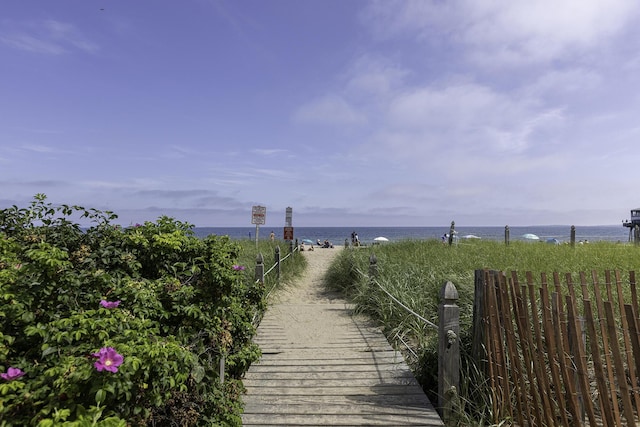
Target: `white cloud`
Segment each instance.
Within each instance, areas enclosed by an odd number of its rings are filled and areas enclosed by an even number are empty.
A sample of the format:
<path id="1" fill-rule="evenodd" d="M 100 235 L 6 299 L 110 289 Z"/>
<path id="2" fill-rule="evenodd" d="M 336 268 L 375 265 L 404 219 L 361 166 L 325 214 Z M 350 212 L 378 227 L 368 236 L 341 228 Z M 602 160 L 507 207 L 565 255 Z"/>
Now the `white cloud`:
<path id="1" fill-rule="evenodd" d="M 385 0 L 374 2 L 364 15 L 365 22 L 370 23 L 375 34 L 383 38 L 411 37 L 429 44 L 453 43 L 465 46 L 468 50 L 466 54 L 474 62 L 493 67 L 504 65 L 519 65 L 560 60 L 580 54 L 582 50 L 607 43 L 628 25 L 634 22 L 640 10 L 640 4 L 634 0 L 565 0 L 559 2 L 555 0 L 520 1 L 506 0 L 461 0 L 444 2 L 432 0 Z"/>
<path id="2" fill-rule="evenodd" d="M 411 73 L 408 70 L 383 58 L 370 55 L 363 55 L 355 59 L 349 67 L 345 77 L 347 81 L 345 87 L 346 92 L 357 96 L 361 95 L 370 96 L 386 96 L 397 90 L 403 86 L 405 78 Z"/>
<path id="3" fill-rule="evenodd" d="M 0 34 L 0 41 L 10 47 L 34 53 L 54 55 L 58 55 L 79 50 L 88 53 L 94 53 L 99 50 L 99 46 L 87 38 L 76 28 L 73 25 L 54 20 L 46 20 L 46 21 L 23 23 L 15 25 L 8 29 L 5 21 L 5 27 Z"/>
<path id="4" fill-rule="evenodd" d="M 257 148 L 259 149 L 254 149 L 250 151 L 253 153 L 262 156 L 267 156 L 267 157 L 271 156 L 280 155 L 287 155 L 289 151 L 282 149 L 265 149 Z"/>
<path id="5" fill-rule="evenodd" d="M 452 147 L 464 148 L 474 152 L 485 152 L 490 155 L 506 152 L 523 152 L 531 146 L 531 136 L 550 127 L 556 126 L 563 121 L 562 109 L 547 109 L 539 107 L 534 99 L 497 92 L 486 86 L 471 83 L 446 86 L 441 88 L 425 87 L 410 90 L 390 101 L 388 115 L 390 127 L 387 131 L 394 135 L 396 132 L 413 134 L 417 137 L 415 142 L 408 141 L 409 144 L 425 146 L 426 141 L 428 146 Z M 405 147 L 404 151 L 408 153 L 414 147 Z"/>
<path id="6" fill-rule="evenodd" d="M 10 47 L 20 50 L 29 51 L 29 52 L 56 55 L 67 52 L 64 48 L 56 43 L 40 39 L 30 35 L 19 33 L 5 34 L 0 36 L 0 41 Z"/>
<path id="7" fill-rule="evenodd" d="M 327 95 L 300 107 L 294 114 L 294 120 L 303 123 L 311 123 L 337 125 L 361 125 L 367 122 L 366 116 L 360 112 L 341 96 L 333 94 Z"/>

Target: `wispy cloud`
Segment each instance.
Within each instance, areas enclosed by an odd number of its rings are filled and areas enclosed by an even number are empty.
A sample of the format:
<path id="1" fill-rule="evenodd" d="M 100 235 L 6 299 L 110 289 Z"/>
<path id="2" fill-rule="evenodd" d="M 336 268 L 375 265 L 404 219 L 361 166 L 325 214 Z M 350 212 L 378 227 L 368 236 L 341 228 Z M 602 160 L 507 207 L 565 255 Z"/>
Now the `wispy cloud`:
<path id="1" fill-rule="evenodd" d="M 282 155 L 287 154 L 290 152 L 288 150 L 280 149 L 255 149 L 250 151 L 253 153 L 262 156 L 267 156 Z"/>
<path id="2" fill-rule="evenodd" d="M 77 51 L 81 51 L 87 53 L 94 53 L 99 50 L 99 46 L 88 38 L 79 30 L 74 26 L 70 24 L 54 20 L 47 20 L 43 21 L 16 24 L 12 24 L 10 29 L 6 23 L 0 34 L 0 42 L 12 48 L 39 54 L 57 55 Z"/>
<path id="3" fill-rule="evenodd" d="M 294 113 L 294 120 L 303 123 L 310 123 L 334 125 L 364 125 L 367 121 L 366 116 L 356 109 L 346 100 L 341 95 L 329 94 L 302 106 Z"/>

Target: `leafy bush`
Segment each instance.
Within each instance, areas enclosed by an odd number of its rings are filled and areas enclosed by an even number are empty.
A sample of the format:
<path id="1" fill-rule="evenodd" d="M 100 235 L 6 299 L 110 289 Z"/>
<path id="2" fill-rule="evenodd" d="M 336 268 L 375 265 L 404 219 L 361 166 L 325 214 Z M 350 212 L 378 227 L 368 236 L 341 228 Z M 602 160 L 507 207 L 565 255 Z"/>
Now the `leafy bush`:
<path id="1" fill-rule="evenodd" d="M 0 211 L 0 373 L 0 426 L 38 425 L 100 426 L 149 425 L 240 425 L 242 384 L 239 377 L 259 355 L 259 349 L 250 341 L 256 329 L 252 323 L 256 311 L 264 308 L 263 290 L 237 264 L 241 247 L 226 237 L 210 236 L 201 240 L 194 236 L 191 225 L 165 217 L 128 228 L 111 225 L 115 214 L 74 206 L 51 206 L 44 195 L 37 195 L 29 208 L 12 207 Z M 226 361 L 225 382 L 219 381 L 219 362 L 223 356 Z M 74 220 L 88 218 L 94 224 L 84 231 Z"/>

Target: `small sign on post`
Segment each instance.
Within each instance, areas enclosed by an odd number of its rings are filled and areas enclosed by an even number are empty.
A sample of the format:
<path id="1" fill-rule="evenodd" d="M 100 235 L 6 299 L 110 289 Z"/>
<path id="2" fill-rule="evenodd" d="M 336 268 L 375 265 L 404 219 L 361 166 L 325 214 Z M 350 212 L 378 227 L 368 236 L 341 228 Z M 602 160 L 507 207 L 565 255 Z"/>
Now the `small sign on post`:
<path id="1" fill-rule="evenodd" d="M 284 227 L 284 240 L 287 241 L 292 241 L 294 237 L 294 228 L 292 227 Z"/>
<path id="2" fill-rule="evenodd" d="M 266 222 L 266 207 L 258 205 L 252 207 L 252 218 L 251 223 L 256 225 L 256 247 L 258 247 L 259 229 L 259 225 L 264 225 Z"/>

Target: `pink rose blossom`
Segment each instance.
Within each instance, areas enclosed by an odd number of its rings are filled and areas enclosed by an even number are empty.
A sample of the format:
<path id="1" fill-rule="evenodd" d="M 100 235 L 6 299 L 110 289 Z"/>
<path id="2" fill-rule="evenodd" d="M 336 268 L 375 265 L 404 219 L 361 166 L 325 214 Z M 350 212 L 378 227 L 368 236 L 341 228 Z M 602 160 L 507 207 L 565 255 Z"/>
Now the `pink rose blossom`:
<path id="1" fill-rule="evenodd" d="M 114 301 L 110 302 L 112 301 L 101 300 L 100 303 L 101 306 L 108 309 L 117 308 L 119 305 L 121 301 L 120 300 Z"/>
<path id="2" fill-rule="evenodd" d="M 18 378 L 22 377 L 26 373 L 21 370 L 22 369 L 11 367 L 10 366 L 6 373 L 4 373 L 0 374 L 1 378 L 7 381 L 11 381 Z"/>
<path id="3" fill-rule="evenodd" d="M 99 371 L 105 370 L 114 373 L 118 372 L 118 367 L 122 364 L 124 359 L 122 355 L 118 354 L 114 348 L 110 347 L 102 347 L 97 353 L 93 353 L 92 356 L 99 359 L 94 363 L 94 367 Z"/>

